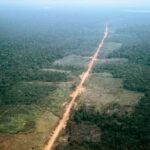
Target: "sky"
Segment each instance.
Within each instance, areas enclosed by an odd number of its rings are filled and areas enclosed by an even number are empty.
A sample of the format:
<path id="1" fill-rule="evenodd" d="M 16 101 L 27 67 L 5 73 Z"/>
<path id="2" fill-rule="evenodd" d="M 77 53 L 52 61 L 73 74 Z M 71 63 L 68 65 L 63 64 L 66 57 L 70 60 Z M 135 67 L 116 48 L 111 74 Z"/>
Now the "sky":
<path id="1" fill-rule="evenodd" d="M 32 5 L 50 5 L 54 4 L 67 5 L 92 5 L 109 6 L 128 6 L 135 7 L 150 6 L 150 0 L 0 0 L 1 5 L 3 3 L 11 4 L 15 4 Z"/>

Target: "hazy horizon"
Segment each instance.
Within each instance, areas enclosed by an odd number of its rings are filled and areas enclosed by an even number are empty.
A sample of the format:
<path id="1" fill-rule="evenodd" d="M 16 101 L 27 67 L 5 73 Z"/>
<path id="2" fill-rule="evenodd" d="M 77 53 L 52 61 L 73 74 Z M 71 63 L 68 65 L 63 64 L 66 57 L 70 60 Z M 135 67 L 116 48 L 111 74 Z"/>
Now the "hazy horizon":
<path id="1" fill-rule="evenodd" d="M 18 5 L 39 6 L 49 6 L 53 5 L 74 6 L 98 6 L 115 7 L 121 7 L 136 8 L 140 8 L 142 9 L 144 7 L 150 7 L 150 1 L 148 0 L 142 0 L 144 1 L 138 0 L 131 0 L 133 1 L 127 0 L 104 0 L 106 1 L 100 0 L 38 0 L 40 1 L 32 0 L 1 0 L 0 3 L 1 4 L 9 4 L 7 5 L 11 4 Z"/>

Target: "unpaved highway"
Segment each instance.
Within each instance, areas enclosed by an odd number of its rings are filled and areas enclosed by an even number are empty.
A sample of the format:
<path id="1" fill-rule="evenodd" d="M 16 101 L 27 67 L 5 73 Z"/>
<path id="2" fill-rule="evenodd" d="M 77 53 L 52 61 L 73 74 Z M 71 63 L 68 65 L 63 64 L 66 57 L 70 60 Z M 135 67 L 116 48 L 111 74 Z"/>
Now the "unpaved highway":
<path id="1" fill-rule="evenodd" d="M 62 129 L 65 128 L 66 122 L 68 121 L 71 110 L 73 107 L 78 96 L 80 95 L 83 88 L 83 85 L 85 81 L 88 77 L 91 71 L 95 61 L 96 61 L 98 55 L 104 43 L 104 42 L 108 35 L 108 28 L 106 23 L 106 25 L 104 35 L 101 42 L 100 43 L 94 54 L 91 58 L 90 62 L 89 62 L 87 70 L 84 72 L 81 78 L 81 80 L 79 84 L 76 88 L 71 95 L 72 95 L 72 99 L 70 101 L 67 105 L 65 109 L 65 111 L 61 119 L 60 119 L 58 124 L 54 130 L 52 135 L 49 138 L 47 143 L 44 147 L 43 150 L 52 150 L 52 148 Z"/>

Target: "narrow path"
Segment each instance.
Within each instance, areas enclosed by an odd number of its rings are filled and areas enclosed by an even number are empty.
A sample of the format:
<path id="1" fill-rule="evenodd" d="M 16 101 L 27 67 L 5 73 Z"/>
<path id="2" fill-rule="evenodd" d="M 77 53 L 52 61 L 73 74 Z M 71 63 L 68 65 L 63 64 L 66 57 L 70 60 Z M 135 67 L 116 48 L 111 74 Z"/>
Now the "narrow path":
<path id="1" fill-rule="evenodd" d="M 108 30 L 107 23 L 105 29 L 105 30 L 103 38 L 91 59 L 88 65 L 88 67 L 86 71 L 87 72 L 84 72 L 80 82 L 76 89 L 75 90 L 72 94 L 72 98 L 71 100 L 66 107 L 65 111 L 63 115 L 58 124 L 53 132 L 53 133 L 49 138 L 48 142 L 43 149 L 44 150 L 52 150 L 52 148 L 62 129 L 65 128 L 66 122 L 68 121 L 71 110 L 73 107 L 76 100 L 78 96 L 79 95 L 80 95 L 83 88 L 83 85 L 85 81 L 88 77 L 91 71 L 95 61 L 96 61 L 96 59 L 104 43 L 104 42 L 108 35 Z"/>

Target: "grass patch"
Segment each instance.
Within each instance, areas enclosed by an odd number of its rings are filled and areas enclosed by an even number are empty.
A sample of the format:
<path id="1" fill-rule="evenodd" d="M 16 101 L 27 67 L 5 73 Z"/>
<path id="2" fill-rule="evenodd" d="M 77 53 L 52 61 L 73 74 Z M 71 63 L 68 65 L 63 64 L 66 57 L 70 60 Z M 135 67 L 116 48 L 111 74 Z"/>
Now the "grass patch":
<path id="1" fill-rule="evenodd" d="M 70 88 L 66 88 L 68 87 L 64 88 L 61 88 L 56 90 L 51 94 L 44 99 L 45 102 L 41 105 L 44 107 L 48 107 L 49 108 L 49 112 L 50 111 L 56 115 L 56 116 L 60 116 L 61 112 L 62 113 L 64 105 L 63 107 L 63 104 L 69 100 L 70 100 L 69 93 L 70 95 Z"/>
<path id="2" fill-rule="evenodd" d="M 7 113 L 1 115 L 0 118 L 1 119 L 0 130 L 1 133 L 15 133 L 22 132 L 33 131 L 35 127 L 35 122 L 37 115 L 38 110 L 32 106 L 24 106 L 26 105 L 18 106 L 20 105 L 16 106 L 16 108 L 12 108 L 11 106 L 9 107 Z"/>

